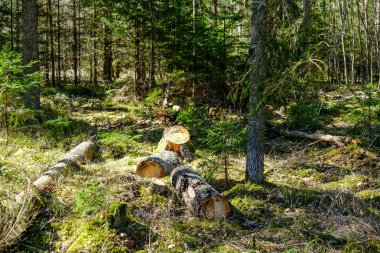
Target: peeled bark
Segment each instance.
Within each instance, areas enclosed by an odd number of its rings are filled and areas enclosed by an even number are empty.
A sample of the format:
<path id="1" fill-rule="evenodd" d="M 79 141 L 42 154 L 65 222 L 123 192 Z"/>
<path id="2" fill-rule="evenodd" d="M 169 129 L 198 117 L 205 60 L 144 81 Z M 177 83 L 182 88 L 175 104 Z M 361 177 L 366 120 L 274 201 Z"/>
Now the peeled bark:
<path id="1" fill-rule="evenodd" d="M 359 143 L 359 141 L 347 136 L 337 136 L 325 134 L 320 134 L 314 133 L 316 134 L 310 134 L 300 131 L 292 131 L 284 130 L 286 131 L 282 131 L 282 133 L 288 136 L 298 138 L 302 138 L 314 140 L 318 141 L 319 140 L 321 141 L 332 142 L 339 146 L 340 147 L 344 146 L 348 144 L 355 144 Z"/>
<path id="2" fill-rule="evenodd" d="M 179 198 L 194 215 L 210 219 L 214 219 L 221 220 L 226 218 L 230 215 L 231 211 L 230 205 L 226 199 L 216 190 L 210 185 L 195 171 L 191 168 L 186 166 L 179 166 L 171 173 L 171 181 L 173 186 L 176 190 L 177 195 Z"/>
<path id="3" fill-rule="evenodd" d="M 51 187 L 53 182 L 58 178 L 67 175 L 71 168 L 76 166 L 80 163 L 86 162 L 92 159 L 95 149 L 95 143 L 92 141 L 85 141 L 80 144 L 68 152 L 59 162 L 54 165 L 38 179 L 33 183 L 36 188 L 40 190 L 47 190 Z"/>
<path id="4" fill-rule="evenodd" d="M 170 174 L 173 169 L 177 167 L 181 164 L 178 155 L 174 152 L 165 150 L 148 157 L 139 163 L 137 166 L 136 172 L 139 176 L 153 178 L 160 178 Z"/>

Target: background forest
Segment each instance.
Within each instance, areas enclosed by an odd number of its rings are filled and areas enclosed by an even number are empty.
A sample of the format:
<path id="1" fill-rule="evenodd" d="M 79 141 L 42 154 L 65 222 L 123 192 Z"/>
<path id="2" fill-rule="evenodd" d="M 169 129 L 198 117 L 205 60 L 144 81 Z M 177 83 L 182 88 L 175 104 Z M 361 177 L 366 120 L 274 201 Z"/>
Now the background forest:
<path id="1" fill-rule="evenodd" d="M 242 0 L 1 0 L 0 5 L 0 127 L 0 252 L 211 252 L 380 252 L 380 237 L 380 2 L 376 0 L 258 0 L 253 2 Z M 170 187 L 170 178 L 162 179 L 165 187 L 157 191 L 154 181 L 135 177 L 136 164 L 154 151 L 165 127 L 179 124 L 185 126 L 191 134 L 189 148 L 194 160 L 188 163 L 228 200 L 235 214 L 223 222 L 193 217 L 182 205 Z M 99 146 L 92 162 L 82 164 L 57 181 L 53 192 L 35 199 L 32 183 L 69 150 L 90 136 L 95 138 Z M 254 138 L 263 148 L 264 180 L 253 179 L 245 168 L 250 160 L 250 142 Z M 264 138 L 259 138 L 249 130 L 248 122 L 262 109 Z M 109 225 L 110 217 L 118 212 L 120 206 L 126 209 L 127 225 L 120 230 Z M 343 143 L 310 137 L 314 134 L 339 136 Z M 257 70 L 265 72 L 263 82 L 255 86 Z M 257 32 L 260 22 L 256 17 L 264 17 L 265 28 Z M 255 44 L 255 33 L 261 39 L 261 43 Z M 261 52 L 266 62 L 257 61 Z"/>

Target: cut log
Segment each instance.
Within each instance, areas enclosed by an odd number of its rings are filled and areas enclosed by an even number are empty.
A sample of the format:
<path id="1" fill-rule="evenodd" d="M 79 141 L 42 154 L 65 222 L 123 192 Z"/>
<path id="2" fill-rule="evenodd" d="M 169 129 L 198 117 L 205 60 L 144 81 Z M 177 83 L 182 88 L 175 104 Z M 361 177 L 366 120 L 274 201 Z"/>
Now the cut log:
<path id="1" fill-rule="evenodd" d="M 136 172 L 139 175 L 143 177 L 156 178 L 160 178 L 170 174 L 173 169 L 177 167 L 181 164 L 179 156 L 174 152 L 165 150 L 148 157 L 142 161 L 137 165 Z"/>
<path id="2" fill-rule="evenodd" d="M 326 134 L 319 134 L 317 133 L 313 134 L 309 134 L 305 132 L 299 131 L 293 131 L 285 130 L 280 132 L 283 134 L 291 137 L 298 138 L 302 138 L 319 141 L 317 140 L 323 141 L 330 142 L 334 143 L 340 147 L 350 144 L 356 144 L 360 143 L 359 141 L 350 137 L 344 136 L 337 136 Z"/>
<path id="3" fill-rule="evenodd" d="M 231 210 L 229 202 L 216 190 L 203 179 L 200 174 L 199 174 L 191 168 L 186 166 L 179 166 L 171 173 L 171 181 L 173 186 L 176 190 L 177 195 L 179 198 L 194 215 L 210 219 L 222 220 L 230 216 Z"/>
<path id="4" fill-rule="evenodd" d="M 33 183 L 36 188 L 43 191 L 49 189 L 54 181 L 58 178 L 62 176 L 66 176 L 70 169 L 77 166 L 81 163 L 87 162 L 87 161 L 91 160 L 95 151 L 96 146 L 94 141 L 91 140 L 83 142 L 68 152 L 59 162 L 54 165 L 38 179 Z"/>

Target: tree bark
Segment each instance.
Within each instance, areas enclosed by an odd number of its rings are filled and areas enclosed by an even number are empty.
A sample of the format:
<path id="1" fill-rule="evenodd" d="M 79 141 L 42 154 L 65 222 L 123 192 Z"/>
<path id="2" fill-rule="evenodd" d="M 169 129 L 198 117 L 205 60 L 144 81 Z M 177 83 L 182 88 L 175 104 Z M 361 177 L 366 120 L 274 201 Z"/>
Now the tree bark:
<path id="1" fill-rule="evenodd" d="M 169 175 L 173 169 L 177 167 L 181 164 L 180 160 L 178 156 L 175 152 L 165 150 L 148 157 L 142 161 L 137 165 L 136 173 L 142 177 L 159 178 Z"/>
<path id="2" fill-rule="evenodd" d="M 104 36 L 103 45 L 104 49 L 103 60 L 103 80 L 107 83 L 112 83 L 112 31 L 109 25 L 110 20 L 111 20 L 109 12 L 109 10 L 105 10 L 104 16 L 108 18 L 104 24 Z"/>
<path id="3" fill-rule="evenodd" d="M 176 191 L 176 193 L 179 198 L 194 215 L 210 219 L 222 220 L 227 218 L 231 212 L 230 205 L 227 200 L 201 177 L 201 175 L 189 167 L 183 166 L 179 166 L 171 173 L 171 182 Z"/>
<path id="4" fill-rule="evenodd" d="M 77 17 L 76 0 L 73 0 L 73 60 L 74 78 L 74 82 L 75 86 L 78 86 L 79 84 L 78 71 L 78 42 L 77 23 Z"/>
<path id="5" fill-rule="evenodd" d="M 267 0 L 255 0 L 253 3 L 253 33 L 250 47 L 251 73 L 250 99 L 249 104 L 248 131 L 247 150 L 246 178 L 254 182 L 258 183 L 263 180 L 264 160 L 264 109 L 262 101 L 264 98 L 264 83 L 267 78 L 267 67 L 268 61 L 267 57 L 266 38 L 267 28 L 266 24 L 268 16 L 267 11 L 268 5 Z"/>
<path id="6" fill-rule="evenodd" d="M 25 74 L 30 74 L 39 71 L 38 54 L 38 9 L 37 0 L 22 0 L 22 6 L 23 28 L 23 62 L 25 65 L 31 62 L 36 61 L 31 67 L 24 70 Z M 40 109 L 40 88 L 34 87 L 27 90 L 24 95 L 24 102 L 26 107 L 30 109 Z"/>
<path id="7" fill-rule="evenodd" d="M 281 132 L 283 134 L 292 137 L 299 138 L 303 138 L 313 140 L 317 140 L 329 142 L 332 142 L 341 147 L 346 145 L 349 144 L 355 144 L 359 143 L 359 141 L 350 137 L 344 136 L 337 136 L 325 134 L 320 134 L 314 133 L 316 134 L 310 134 L 300 131 L 290 131 L 286 130 Z"/>
<path id="8" fill-rule="evenodd" d="M 60 4 L 60 0 L 58 0 L 57 3 L 57 23 L 58 27 L 57 32 L 57 46 L 58 54 L 57 61 L 58 69 L 57 71 L 58 77 L 57 81 L 59 86 L 61 82 L 61 19 Z"/>
<path id="9" fill-rule="evenodd" d="M 86 162 L 92 159 L 93 155 L 95 151 L 96 145 L 94 141 L 91 140 L 83 142 L 68 152 L 59 162 L 54 165 L 38 179 L 32 184 L 41 191 L 45 191 L 51 189 L 52 183 L 57 179 L 62 176 L 66 176 L 66 175 L 73 166 L 78 166 L 79 163 Z"/>
<path id="10" fill-rule="evenodd" d="M 51 0 L 48 0 L 48 7 L 49 23 L 50 41 L 50 52 L 51 70 L 51 83 L 54 88 L 56 86 L 55 67 L 55 58 L 54 43 L 54 39 L 53 20 L 52 5 Z"/>

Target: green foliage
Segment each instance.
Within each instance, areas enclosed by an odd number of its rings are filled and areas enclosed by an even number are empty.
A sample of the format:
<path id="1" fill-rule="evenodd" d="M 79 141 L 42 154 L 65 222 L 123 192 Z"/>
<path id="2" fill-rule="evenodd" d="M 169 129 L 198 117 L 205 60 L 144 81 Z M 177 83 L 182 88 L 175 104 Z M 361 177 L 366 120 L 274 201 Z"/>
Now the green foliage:
<path id="1" fill-rule="evenodd" d="M 162 96 L 162 89 L 160 88 L 155 88 L 149 93 L 148 94 L 144 100 L 144 105 L 147 106 L 156 106 L 160 104 Z"/>
<path id="2" fill-rule="evenodd" d="M 286 124 L 293 129 L 305 129 L 303 128 L 316 129 L 321 126 L 320 115 L 321 104 L 313 102 L 300 100 L 290 106 L 289 110 L 287 112 Z"/>
<path id="3" fill-rule="evenodd" d="M 4 95 L 6 93 L 12 97 L 15 96 L 19 96 L 26 90 L 32 87 L 39 85 L 40 72 L 36 72 L 32 74 L 26 75 L 23 74 L 24 69 L 33 65 L 34 62 L 27 64 L 29 65 L 24 66 L 22 56 L 21 54 L 13 51 L 8 47 L 4 47 L 0 53 L 0 94 Z"/>
<path id="4" fill-rule="evenodd" d="M 107 188 L 99 184 L 99 182 L 91 182 L 87 183 L 83 189 L 75 194 L 75 206 L 74 211 L 84 217 L 91 214 L 96 213 L 106 208 L 107 204 L 107 200 L 109 196 L 109 193 Z"/>
<path id="5" fill-rule="evenodd" d="M 45 121 L 43 125 L 49 130 L 49 134 L 51 138 L 57 139 L 70 135 L 76 128 L 77 123 L 74 121 L 61 116 L 59 116 L 55 119 Z"/>
<path id="6" fill-rule="evenodd" d="M 9 124 L 8 119 L 9 109 L 9 105 L 13 104 L 15 106 L 17 105 L 17 101 L 26 90 L 39 85 L 40 76 L 40 72 L 36 72 L 31 74 L 26 75 L 23 73 L 25 68 L 32 66 L 36 62 L 32 62 L 25 66 L 24 67 L 23 62 L 22 55 L 11 50 L 5 46 L 0 53 L 0 93 L 3 109 L 4 110 L 3 119 L 7 129 Z"/>
<path id="7" fill-rule="evenodd" d="M 208 148 L 215 154 L 223 154 L 221 153 L 236 154 L 243 153 L 245 150 L 247 134 L 247 127 L 245 122 L 233 120 L 226 120 L 213 124 L 207 131 L 207 136 L 202 139 L 202 143 Z"/>
<path id="8" fill-rule="evenodd" d="M 202 136 L 206 134 L 206 129 L 212 124 L 212 120 L 208 117 L 207 112 L 207 108 L 204 106 L 197 106 L 193 103 L 189 103 L 178 115 L 177 117 L 177 121 L 189 128 L 192 134 L 192 136 L 198 137 Z"/>

